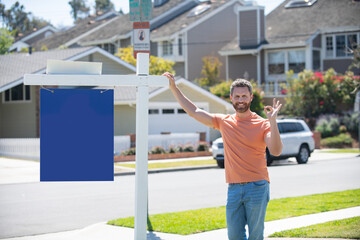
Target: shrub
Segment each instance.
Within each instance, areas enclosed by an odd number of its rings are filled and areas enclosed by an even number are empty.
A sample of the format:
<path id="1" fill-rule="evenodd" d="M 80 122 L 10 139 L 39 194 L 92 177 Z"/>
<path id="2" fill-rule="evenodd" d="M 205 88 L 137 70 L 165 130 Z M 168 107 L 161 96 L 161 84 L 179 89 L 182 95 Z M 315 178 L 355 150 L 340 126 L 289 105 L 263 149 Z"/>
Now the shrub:
<path id="1" fill-rule="evenodd" d="M 197 150 L 198 152 L 209 151 L 209 147 L 207 143 L 208 142 L 199 142 L 199 144 L 197 148 Z"/>
<path id="2" fill-rule="evenodd" d="M 339 129 L 340 133 L 346 133 L 347 131 L 347 130 L 346 126 L 342 125 L 341 125 Z"/>
<path id="3" fill-rule="evenodd" d="M 348 132 L 352 134 L 353 136 L 358 137 L 359 125 L 359 123 L 360 113 L 358 112 L 355 113 L 346 115 L 342 118 L 342 124 L 345 125 L 346 128 Z"/>
<path id="4" fill-rule="evenodd" d="M 324 138 L 330 137 L 332 131 L 328 121 L 326 120 L 328 119 L 321 119 L 315 129 L 317 131 L 321 133 L 321 137 Z"/>
<path id="5" fill-rule="evenodd" d="M 176 153 L 183 152 L 184 152 L 184 150 L 183 146 L 180 145 L 176 147 L 175 150 Z"/>
<path id="6" fill-rule="evenodd" d="M 341 134 L 337 136 L 326 138 L 321 140 L 321 146 L 332 148 L 351 147 L 352 143 L 352 139 L 350 135 L 342 133 L 343 134 Z"/>
<path id="7" fill-rule="evenodd" d="M 331 130 L 332 133 L 330 134 L 333 136 L 340 134 L 339 133 L 340 124 L 338 119 L 336 118 L 330 118 L 329 122 L 329 126 Z"/>
<path id="8" fill-rule="evenodd" d="M 136 153 L 136 148 L 131 148 L 127 150 L 122 152 L 121 154 L 122 156 L 135 155 Z"/>
<path id="9" fill-rule="evenodd" d="M 160 146 L 155 146 L 157 147 L 153 147 L 150 151 L 149 153 L 152 154 L 165 154 L 166 152 L 164 148 Z"/>
<path id="10" fill-rule="evenodd" d="M 169 153 L 176 153 L 176 148 L 174 146 L 170 146 L 169 149 Z"/>
<path id="11" fill-rule="evenodd" d="M 183 152 L 195 152 L 194 147 L 190 144 L 188 144 L 184 146 Z"/>

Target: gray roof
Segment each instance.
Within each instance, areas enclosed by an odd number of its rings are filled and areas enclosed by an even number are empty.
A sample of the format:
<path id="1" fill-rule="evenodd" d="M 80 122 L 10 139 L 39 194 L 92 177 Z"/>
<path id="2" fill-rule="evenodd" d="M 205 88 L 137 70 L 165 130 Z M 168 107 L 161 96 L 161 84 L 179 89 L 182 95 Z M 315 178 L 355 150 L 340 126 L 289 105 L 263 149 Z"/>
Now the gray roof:
<path id="1" fill-rule="evenodd" d="M 327 28 L 355 26 L 360 27 L 360 2 L 356 2 L 351 0 L 319 0 L 310 7 L 287 8 L 283 7 L 291 0 L 286 0 L 266 16 L 266 39 L 269 44 L 281 44 L 296 43 L 303 44 L 314 34 L 319 30 Z M 237 38 L 222 48 L 223 51 L 236 50 L 241 50 L 238 44 L 238 40 Z"/>
<path id="2" fill-rule="evenodd" d="M 95 20 L 100 16 L 91 15 L 90 16 L 86 18 L 81 20 L 72 27 L 64 31 L 62 31 L 55 33 L 48 37 L 40 40 L 36 42 L 32 45 L 36 50 L 40 50 L 43 45 L 45 45 L 48 49 L 52 49 L 57 48 L 62 45 L 83 34 L 111 20 L 114 17 L 112 17 L 97 21 Z"/>
<path id="3" fill-rule="evenodd" d="M 185 28 L 194 22 L 195 22 L 201 18 L 209 14 L 229 1 L 219 0 L 213 0 L 208 4 L 211 7 L 206 11 L 201 14 L 196 16 L 190 17 L 187 16 L 192 9 L 189 10 L 185 12 L 166 24 L 163 25 L 156 29 L 151 32 L 151 38 L 153 39 L 170 36 L 175 33 Z M 203 5 L 207 5 L 207 3 L 203 3 Z"/>
<path id="4" fill-rule="evenodd" d="M 38 52 L 34 52 L 30 55 L 26 53 L 16 53 L 5 55 L 0 55 L 0 87 L 2 87 L 22 78 L 23 78 L 24 74 L 28 74 L 37 72 L 46 68 L 47 62 L 48 59 L 65 60 L 85 52 L 90 49 L 95 47 L 85 47 L 83 48 L 74 48 L 62 50 L 53 50 Z"/>
<path id="5" fill-rule="evenodd" d="M 105 26 L 83 38 L 78 42 L 81 44 L 86 44 L 87 42 L 100 41 L 108 40 L 112 38 L 116 38 L 116 36 L 120 36 L 128 33 L 132 31 L 133 26 L 128 14 L 117 17 L 114 21 L 113 21 Z M 159 16 L 167 11 L 183 2 L 183 0 L 170 0 L 159 7 L 153 8 L 153 19 Z"/>
<path id="6" fill-rule="evenodd" d="M 115 88 L 107 87 L 98 86 L 100 87 L 95 87 L 95 89 L 114 89 L 114 99 L 115 103 L 131 103 L 136 102 L 136 89 L 138 89 L 134 86 L 115 86 Z M 150 94 L 162 88 L 163 87 L 149 87 L 149 94 Z"/>
<path id="7" fill-rule="evenodd" d="M 309 37 L 317 31 L 324 28 L 342 27 L 351 26 L 360 26 L 360 2 L 356 2 L 351 0 L 318 0 L 311 7 L 289 8 L 283 7 L 290 1 L 287 0 L 266 16 L 266 38 L 269 43 L 284 43 L 307 39 Z"/>

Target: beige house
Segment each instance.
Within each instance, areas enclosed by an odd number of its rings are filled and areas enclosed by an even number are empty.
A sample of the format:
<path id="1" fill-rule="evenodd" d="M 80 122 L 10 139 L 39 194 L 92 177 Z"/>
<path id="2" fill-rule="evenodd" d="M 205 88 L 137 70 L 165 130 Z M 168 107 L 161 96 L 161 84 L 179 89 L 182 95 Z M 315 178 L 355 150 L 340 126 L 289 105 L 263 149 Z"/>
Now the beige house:
<path id="1" fill-rule="evenodd" d="M 31 54 L 17 53 L 0 56 L 0 138 L 38 138 L 40 131 L 39 127 L 40 115 L 39 87 L 35 86 L 27 86 L 23 85 L 23 76 L 28 73 L 41 74 L 46 72 L 46 65 L 47 59 L 51 59 L 77 61 L 102 62 L 102 74 L 117 74 L 122 75 L 135 74 L 135 67 L 125 62 L 104 50 L 97 47 L 86 47 L 84 48 L 74 48 L 63 50 L 56 50 L 41 52 L 35 52 Z M 167 87 L 153 87 L 149 89 L 149 134 L 174 133 L 201 133 L 202 139 L 210 142 L 220 136 L 219 132 L 209 128 L 197 122 L 187 115 L 178 104 Z M 136 87 L 116 87 L 114 90 L 114 123 L 114 136 L 135 134 L 136 102 Z M 184 92 L 193 101 L 200 107 L 210 112 L 223 113 L 229 113 L 233 112 L 232 105 L 207 91 L 182 78 L 177 80 L 177 84 Z"/>

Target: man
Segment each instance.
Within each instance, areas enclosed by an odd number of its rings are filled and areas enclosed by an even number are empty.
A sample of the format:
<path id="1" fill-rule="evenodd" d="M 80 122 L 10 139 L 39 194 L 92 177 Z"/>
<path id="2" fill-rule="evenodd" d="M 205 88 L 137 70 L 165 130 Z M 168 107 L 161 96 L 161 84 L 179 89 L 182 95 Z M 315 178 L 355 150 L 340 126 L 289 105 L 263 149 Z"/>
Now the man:
<path id="1" fill-rule="evenodd" d="M 266 146 L 272 155 L 277 156 L 281 154 L 282 148 L 282 144 L 276 121 L 276 117 L 282 106 L 279 101 L 273 100 L 273 106 L 267 106 L 263 109 L 268 119 L 263 119 L 255 113 L 250 111 L 250 105 L 253 98 L 251 82 L 241 79 L 234 81 L 230 90 L 230 98 L 236 113 L 232 115 L 216 114 L 211 114 L 199 108 L 190 101 L 176 86 L 174 76 L 168 72 L 163 74 L 169 79 L 170 89 L 179 103 L 190 116 L 207 126 L 217 129 L 221 132 L 224 144 L 226 182 L 229 183 L 226 210 L 227 227 L 229 240 L 247 239 L 245 228 L 248 224 L 249 234 L 249 240 L 263 239 L 264 223 L 266 210 L 269 199 L 269 179 L 266 162 L 265 153 Z"/>

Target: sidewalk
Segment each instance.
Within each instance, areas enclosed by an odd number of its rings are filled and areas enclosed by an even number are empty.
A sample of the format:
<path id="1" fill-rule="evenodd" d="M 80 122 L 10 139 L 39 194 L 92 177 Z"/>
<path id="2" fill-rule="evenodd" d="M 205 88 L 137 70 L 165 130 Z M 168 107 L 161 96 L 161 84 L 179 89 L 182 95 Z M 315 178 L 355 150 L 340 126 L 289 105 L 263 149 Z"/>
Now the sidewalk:
<path id="1" fill-rule="evenodd" d="M 81 229 L 70 231 L 32 236 L 9 238 L 6 240 L 93 240 L 97 239 L 106 240 L 116 240 L 120 239 L 125 240 L 130 239 L 134 239 L 134 229 L 111 226 L 103 222 L 86 227 Z M 330 221 L 360 216 L 360 207 L 351 208 L 303 216 L 268 222 L 265 223 L 265 235 L 266 237 L 276 232 L 297 228 Z M 40 178 L 40 165 L 38 161 L 32 161 L 7 158 L 0 157 L 0 184 L 9 184 L 31 182 L 39 182 Z M 221 229 L 208 232 L 184 236 L 172 234 L 153 232 L 149 232 L 147 236 L 148 240 L 227 240 L 227 233 L 226 229 Z M 335 154 L 323 153 L 323 150 L 316 150 L 312 155 L 309 161 L 331 160 L 340 157 Z M 149 173 L 154 173 L 166 171 L 180 171 L 196 169 L 205 169 L 213 166 L 208 166 L 164 169 L 160 169 L 149 171 Z M 115 175 L 123 175 L 134 174 L 134 169 L 125 168 L 115 169 Z M 341 158 L 350 158 L 359 156 L 359 153 L 351 153 L 347 154 L 341 154 Z M 179 161 L 185 159 L 169 160 L 170 161 Z M 163 162 L 167 160 L 159 160 L 159 162 Z M 280 240 L 286 240 L 284 237 Z M 270 239 L 276 240 L 274 237 Z"/>
<path id="2" fill-rule="evenodd" d="M 108 225 L 104 222 L 89 226 L 83 229 L 65 232 L 46 234 L 41 235 L 3 239 L 6 240 L 83 240 L 99 240 L 97 239 L 106 240 L 130 240 L 134 239 L 134 229 L 119 227 Z M 360 206 L 351 208 L 315 214 L 308 215 L 286 219 L 273 221 L 269 222 L 265 222 L 265 238 L 274 233 L 285 230 L 303 227 L 320 223 L 354 217 L 360 216 Z M 173 234 L 154 232 L 148 232 L 147 236 L 147 240 L 227 240 L 227 229 L 221 229 L 212 231 L 190 235 L 185 236 Z M 276 240 L 276 238 L 270 238 L 267 240 Z M 286 238 L 281 238 L 281 240 L 286 240 Z"/>

